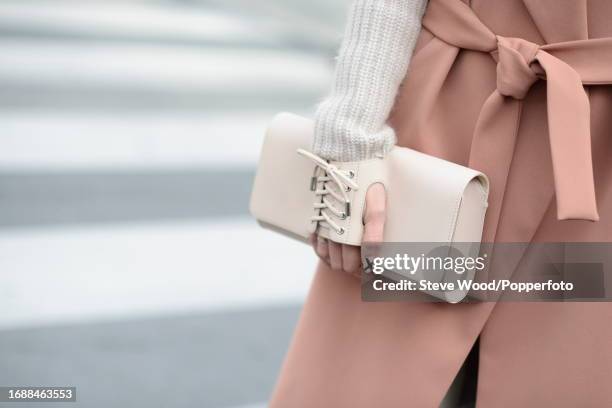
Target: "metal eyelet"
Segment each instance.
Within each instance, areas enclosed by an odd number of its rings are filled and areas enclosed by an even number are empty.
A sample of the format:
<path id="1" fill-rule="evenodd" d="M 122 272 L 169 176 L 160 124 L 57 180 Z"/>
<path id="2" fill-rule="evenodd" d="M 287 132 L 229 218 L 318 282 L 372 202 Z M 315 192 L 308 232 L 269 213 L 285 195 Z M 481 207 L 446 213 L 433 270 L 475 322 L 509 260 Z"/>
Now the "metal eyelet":
<path id="1" fill-rule="evenodd" d="M 347 214 L 343 212 L 344 213 L 341 213 L 339 217 L 341 220 L 345 220 L 347 218 Z"/>
<path id="2" fill-rule="evenodd" d="M 341 227 L 337 232 L 338 235 L 343 235 L 345 231 L 345 229 Z"/>
<path id="3" fill-rule="evenodd" d="M 353 179 L 355 176 L 355 172 L 351 170 L 348 172 L 349 178 Z"/>
<path id="4" fill-rule="evenodd" d="M 351 187 L 350 186 L 346 186 L 345 188 L 345 192 L 350 192 L 351 191 Z"/>

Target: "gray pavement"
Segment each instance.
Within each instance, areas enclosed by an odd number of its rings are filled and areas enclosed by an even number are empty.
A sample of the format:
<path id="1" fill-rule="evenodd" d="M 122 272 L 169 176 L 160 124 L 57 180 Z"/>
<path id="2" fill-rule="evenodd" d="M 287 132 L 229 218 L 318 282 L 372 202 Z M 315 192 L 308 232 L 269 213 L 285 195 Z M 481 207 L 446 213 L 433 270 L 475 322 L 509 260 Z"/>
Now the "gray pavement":
<path id="1" fill-rule="evenodd" d="M 0 384 L 7 386 L 77 386 L 77 403 L 67 403 L 66 407 L 108 408 L 113 407 L 139 407 L 208 408 L 237 407 L 268 399 L 300 309 L 295 306 L 243 311 L 231 311 L 116 322 L 71 325 L 0 331 Z M 46 404 L 23 403 L 11 404 L 0 404 L 3 407 L 25 408 L 47 406 L 60 407 L 60 403 Z"/>
<path id="2" fill-rule="evenodd" d="M 160 170 L 117 172 L 24 172 L 0 172 L 0 227 L 9 227 L 116 222 L 128 221 L 133 222 L 168 220 L 205 219 L 243 215 L 248 214 L 248 201 L 254 174 L 254 169 L 234 169 L 188 170 Z"/>

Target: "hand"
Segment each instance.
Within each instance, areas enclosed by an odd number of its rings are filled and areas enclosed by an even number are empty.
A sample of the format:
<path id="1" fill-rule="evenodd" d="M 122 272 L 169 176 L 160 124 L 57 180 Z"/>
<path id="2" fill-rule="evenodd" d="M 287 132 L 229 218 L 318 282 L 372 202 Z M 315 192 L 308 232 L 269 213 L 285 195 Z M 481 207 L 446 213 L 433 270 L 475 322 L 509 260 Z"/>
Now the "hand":
<path id="1" fill-rule="evenodd" d="M 334 270 L 343 271 L 347 273 L 359 276 L 361 272 L 361 247 L 336 243 L 313 234 L 310 241 L 315 251 L 319 258 Z M 362 242 L 382 242 L 383 240 L 385 217 L 386 219 L 386 192 L 382 184 L 378 183 L 370 186 L 366 194 L 366 205 L 364 217 L 364 232 Z"/>

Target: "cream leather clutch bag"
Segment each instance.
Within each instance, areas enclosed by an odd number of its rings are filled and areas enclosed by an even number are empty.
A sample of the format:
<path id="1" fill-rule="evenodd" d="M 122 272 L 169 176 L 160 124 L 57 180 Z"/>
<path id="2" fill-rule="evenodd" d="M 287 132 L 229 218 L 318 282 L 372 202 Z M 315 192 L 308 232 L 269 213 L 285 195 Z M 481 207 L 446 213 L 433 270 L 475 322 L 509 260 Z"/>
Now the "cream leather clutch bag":
<path id="1" fill-rule="evenodd" d="M 385 242 L 480 242 L 488 196 L 488 180 L 484 174 L 469 168 L 409 149 L 395 146 L 385 158 L 356 162 L 317 162 L 316 156 L 309 154 L 313 137 L 313 125 L 310 120 L 288 113 L 281 113 L 274 118 L 265 137 L 251 197 L 250 211 L 260 224 L 304 241 L 314 232 L 339 243 L 360 245 L 363 232 L 362 215 L 364 211 L 365 195 L 370 185 L 377 182 L 384 184 L 387 192 L 387 217 L 384 236 Z M 318 195 L 325 187 L 333 192 L 326 195 Z"/>
<path id="2" fill-rule="evenodd" d="M 485 175 L 472 169 L 409 149 L 395 146 L 385 157 L 356 162 L 328 162 L 309 152 L 313 139 L 313 124 L 310 120 L 288 113 L 281 113 L 274 118 L 266 134 L 251 196 L 250 211 L 261 225 L 304 241 L 313 233 L 342 244 L 361 245 L 365 197 L 368 187 L 374 183 L 383 183 L 387 193 L 387 216 L 384 233 L 384 242 L 409 243 L 439 243 L 453 247 L 453 243 L 480 243 L 488 195 L 489 184 Z"/>

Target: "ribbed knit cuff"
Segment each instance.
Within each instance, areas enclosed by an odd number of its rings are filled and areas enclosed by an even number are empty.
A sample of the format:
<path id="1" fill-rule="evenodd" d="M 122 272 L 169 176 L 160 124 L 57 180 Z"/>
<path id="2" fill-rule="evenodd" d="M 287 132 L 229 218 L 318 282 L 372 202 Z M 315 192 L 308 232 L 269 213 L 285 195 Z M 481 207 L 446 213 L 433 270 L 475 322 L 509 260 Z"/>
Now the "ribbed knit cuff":
<path id="1" fill-rule="evenodd" d="M 313 151 L 320 156 L 331 160 L 342 161 L 353 161 L 366 160 L 374 157 L 386 155 L 396 143 L 395 131 L 389 126 L 385 124 L 381 126 L 379 131 L 373 131 L 362 127 L 358 124 L 347 125 L 347 120 L 336 118 L 329 123 L 324 120 L 315 120 L 315 137 L 313 147 Z M 327 108 L 321 105 L 319 112 L 323 111 Z"/>
<path id="2" fill-rule="evenodd" d="M 364 160 L 387 153 L 395 143 L 394 131 L 386 123 L 394 102 L 399 86 L 405 75 L 421 26 L 421 21 L 428 0 L 355 0 L 350 12 L 344 39 L 338 56 L 332 93 L 318 106 L 315 117 L 315 136 L 313 146 L 314 152 L 330 160 L 349 161 Z"/>

